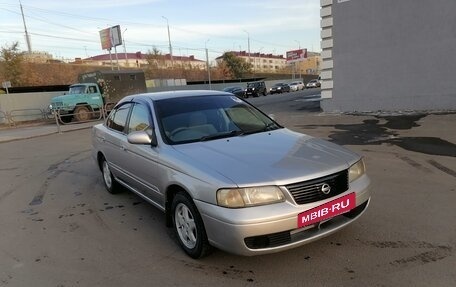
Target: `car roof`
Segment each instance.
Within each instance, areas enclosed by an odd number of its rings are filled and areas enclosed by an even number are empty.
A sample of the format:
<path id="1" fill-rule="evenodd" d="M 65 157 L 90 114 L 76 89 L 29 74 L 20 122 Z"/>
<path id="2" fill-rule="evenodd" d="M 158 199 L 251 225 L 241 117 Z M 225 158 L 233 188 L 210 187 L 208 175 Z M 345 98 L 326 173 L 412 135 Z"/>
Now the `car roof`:
<path id="1" fill-rule="evenodd" d="M 210 96 L 212 95 L 225 96 L 232 96 L 232 94 L 227 92 L 208 90 L 179 90 L 177 91 L 156 92 L 150 93 L 146 93 L 131 95 L 126 97 L 121 100 L 121 102 L 130 101 L 134 99 L 139 99 L 156 101 L 166 99 L 186 97 Z"/>

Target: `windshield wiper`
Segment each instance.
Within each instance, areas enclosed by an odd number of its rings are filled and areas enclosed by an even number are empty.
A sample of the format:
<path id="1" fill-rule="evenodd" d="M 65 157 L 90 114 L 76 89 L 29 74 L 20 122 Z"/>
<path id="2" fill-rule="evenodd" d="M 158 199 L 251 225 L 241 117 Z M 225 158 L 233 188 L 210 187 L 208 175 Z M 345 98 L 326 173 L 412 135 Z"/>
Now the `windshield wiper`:
<path id="1" fill-rule="evenodd" d="M 235 136 L 243 135 L 244 133 L 243 131 L 239 130 L 235 130 L 224 133 L 220 133 L 211 135 L 204 136 L 200 138 L 200 141 L 206 141 L 211 140 L 218 139 Z"/>
<path id="2" fill-rule="evenodd" d="M 247 131 L 246 130 L 243 134 L 245 135 L 257 133 L 269 131 L 274 130 L 279 128 L 281 127 L 272 122 L 268 124 L 267 124 L 263 127 L 259 129 Z"/>

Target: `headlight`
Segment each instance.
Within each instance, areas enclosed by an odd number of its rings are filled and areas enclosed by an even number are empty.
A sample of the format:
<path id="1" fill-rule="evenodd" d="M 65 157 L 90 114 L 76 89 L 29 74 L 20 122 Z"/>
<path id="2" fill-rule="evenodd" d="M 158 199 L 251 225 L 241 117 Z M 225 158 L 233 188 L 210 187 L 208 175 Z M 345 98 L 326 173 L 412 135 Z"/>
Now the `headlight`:
<path id="1" fill-rule="evenodd" d="M 356 163 L 352 165 L 349 169 L 349 182 L 351 182 L 361 177 L 365 172 L 365 165 L 363 159 L 361 159 Z"/>
<path id="2" fill-rule="evenodd" d="M 52 104 L 50 104 L 49 107 L 50 110 L 54 109 L 53 108 Z"/>
<path id="3" fill-rule="evenodd" d="M 221 189 L 217 191 L 217 202 L 219 206 L 231 208 L 238 208 L 269 204 L 280 202 L 282 202 L 285 200 L 282 191 L 276 186 L 263 186 L 261 187 L 235 188 L 236 189 Z"/>

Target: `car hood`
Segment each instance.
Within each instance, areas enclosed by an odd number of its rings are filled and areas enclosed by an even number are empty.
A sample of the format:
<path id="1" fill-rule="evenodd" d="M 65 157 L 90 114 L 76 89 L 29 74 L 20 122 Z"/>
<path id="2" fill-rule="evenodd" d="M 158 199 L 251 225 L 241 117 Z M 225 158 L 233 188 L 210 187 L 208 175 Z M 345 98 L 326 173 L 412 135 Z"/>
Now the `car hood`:
<path id="1" fill-rule="evenodd" d="M 294 182 L 303 181 L 331 174 L 346 169 L 360 158 L 358 155 L 340 146 L 305 135 L 293 132 L 287 129 L 279 129 L 279 130 L 210 141 L 179 145 L 174 146 L 175 150 L 182 154 L 187 161 L 200 167 L 215 171 L 240 186 L 259 185 L 284 185 Z"/>

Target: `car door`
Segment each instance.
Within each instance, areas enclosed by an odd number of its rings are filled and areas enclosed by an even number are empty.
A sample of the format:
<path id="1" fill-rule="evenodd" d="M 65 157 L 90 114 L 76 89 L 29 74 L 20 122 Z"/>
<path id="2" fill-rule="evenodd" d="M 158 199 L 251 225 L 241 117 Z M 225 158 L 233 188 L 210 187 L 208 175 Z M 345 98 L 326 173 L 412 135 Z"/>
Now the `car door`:
<path id="1" fill-rule="evenodd" d="M 126 126 L 129 113 L 133 103 L 128 102 L 114 108 L 111 112 L 106 122 L 106 132 L 102 138 L 103 144 L 103 152 L 114 176 L 124 182 L 128 182 L 128 174 L 123 164 L 126 158 L 125 155 L 124 148 L 126 140 Z"/>
<path id="2" fill-rule="evenodd" d="M 147 145 L 131 144 L 126 141 L 124 143 L 126 158 L 125 162 L 123 163 L 128 174 L 131 180 L 132 187 L 139 192 L 161 207 L 163 201 L 163 196 L 156 185 L 157 183 L 158 149 L 149 144 Z M 145 103 L 135 103 L 132 108 L 127 126 L 127 134 L 137 131 L 152 131 L 154 128 L 151 110 Z"/>

